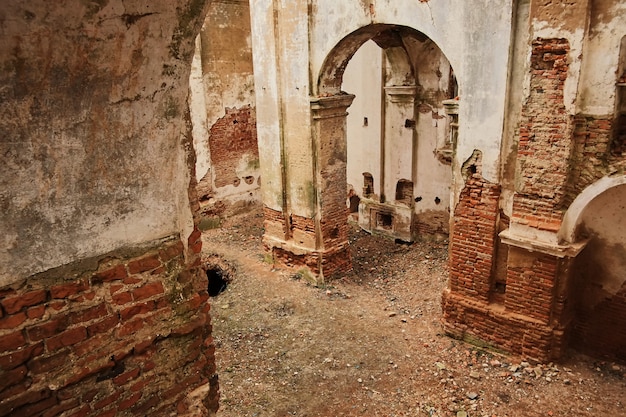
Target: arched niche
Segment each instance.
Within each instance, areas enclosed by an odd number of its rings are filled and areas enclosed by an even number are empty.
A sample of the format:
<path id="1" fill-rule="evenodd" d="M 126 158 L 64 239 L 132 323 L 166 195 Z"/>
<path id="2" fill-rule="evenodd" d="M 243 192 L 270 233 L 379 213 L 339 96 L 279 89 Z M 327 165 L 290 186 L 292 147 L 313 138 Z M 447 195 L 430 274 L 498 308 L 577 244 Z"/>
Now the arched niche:
<path id="1" fill-rule="evenodd" d="M 577 234 L 583 213 L 590 203 L 601 194 L 612 188 L 621 186 L 626 184 L 626 175 L 621 175 L 612 177 L 610 176 L 604 177 L 586 188 L 578 195 L 568 209 L 563 219 L 561 227 L 558 233 L 559 241 L 567 243 L 575 243 L 578 238 Z"/>
<path id="2" fill-rule="evenodd" d="M 573 261 L 571 268 L 570 299 L 573 305 L 572 346 L 580 350 L 596 355 L 611 357 L 622 360 L 626 359 L 626 293 L 626 176 L 614 178 L 606 178 L 587 188 L 577 199 L 568 212 L 572 216 L 567 233 L 571 239 L 586 240 L 586 246 Z"/>

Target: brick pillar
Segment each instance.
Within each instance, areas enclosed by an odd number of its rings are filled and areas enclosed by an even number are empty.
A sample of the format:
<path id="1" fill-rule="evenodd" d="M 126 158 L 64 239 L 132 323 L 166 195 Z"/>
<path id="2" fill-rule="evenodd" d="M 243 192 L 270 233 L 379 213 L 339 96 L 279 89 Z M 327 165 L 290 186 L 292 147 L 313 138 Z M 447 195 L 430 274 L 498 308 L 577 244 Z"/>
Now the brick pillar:
<path id="1" fill-rule="evenodd" d="M 320 254 L 320 264 L 319 273 L 322 277 L 350 270 L 351 266 L 348 245 L 348 233 L 346 199 L 347 194 L 346 187 L 346 161 L 347 157 L 346 124 L 347 109 L 352 103 L 354 96 L 345 94 L 328 97 L 321 97 L 311 100 L 312 122 L 312 131 L 314 147 L 314 164 L 317 205 L 317 213 L 315 221 L 317 250 Z"/>
<path id="2" fill-rule="evenodd" d="M 476 173 L 469 177 L 461 194 L 459 203 L 455 210 L 453 227 L 451 235 L 450 264 L 450 291 L 462 296 L 469 297 L 477 301 L 488 302 L 489 298 L 494 255 L 494 248 L 496 233 L 496 222 L 500 189 L 498 185 L 489 183 L 482 178 L 480 174 Z"/>

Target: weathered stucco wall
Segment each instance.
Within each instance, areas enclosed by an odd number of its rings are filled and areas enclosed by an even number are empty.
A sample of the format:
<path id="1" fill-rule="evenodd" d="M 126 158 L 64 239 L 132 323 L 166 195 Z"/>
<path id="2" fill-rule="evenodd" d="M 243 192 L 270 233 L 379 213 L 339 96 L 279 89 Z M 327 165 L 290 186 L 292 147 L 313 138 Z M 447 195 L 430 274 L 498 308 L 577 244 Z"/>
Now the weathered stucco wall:
<path id="1" fill-rule="evenodd" d="M 0 293 L 0 414 L 21 416 L 212 415 L 217 410 L 219 394 L 210 321 L 206 276 L 200 257 L 203 242 L 197 228 L 198 212 L 194 173 L 195 161 L 187 103 L 190 66 L 196 38 L 207 10 L 205 1 L 70 1 L 59 2 L 34 0 L 0 3 L 0 195 L 1 217 Z"/>
<path id="2" fill-rule="evenodd" d="M 349 63 L 344 74 L 342 89 L 356 96 L 348 110 L 347 125 L 347 181 L 359 196 L 363 196 L 363 172 L 371 173 L 374 180 L 374 193 L 380 194 L 381 188 L 380 162 L 381 132 L 381 98 L 382 50 L 372 41 L 365 43 L 355 54 Z"/>
<path id="3" fill-rule="evenodd" d="M 0 7 L 2 38 L 0 45 L 0 127 L 3 162 L 0 166 L 0 203 L 2 207 L 0 267 L 0 284 L 8 284 L 35 273 L 83 258 L 177 233 L 188 235 L 193 227 L 188 195 L 189 172 L 182 140 L 187 128 L 185 121 L 187 85 L 193 43 L 186 42 L 185 36 L 194 31 L 194 20 L 203 10 L 203 2 L 138 2 L 131 5 L 120 1 L 97 3 L 4 2 Z"/>
<path id="4" fill-rule="evenodd" d="M 219 214 L 223 210 L 228 210 L 239 202 L 260 200 L 260 174 L 256 130 L 256 117 L 249 3 L 244 0 L 211 2 L 201 33 L 198 38 L 190 83 L 191 96 L 190 105 L 194 129 L 194 146 L 196 150 L 196 177 L 198 181 L 198 189 L 203 213 Z"/>
<path id="5" fill-rule="evenodd" d="M 457 2 L 453 1 L 422 2 L 397 0 L 341 3 L 330 0 L 321 0 L 313 3 L 310 43 L 311 53 L 310 67 L 315 89 L 318 75 L 329 51 L 343 38 L 360 27 L 373 23 L 388 23 L 408 26 L 421 32 L 434 41 L 451 63 L 457 76 L 462 103 L 460 110 L 460 136 L 457 148 L 458 167 L 471 156 L 475 148 L 483 152 L 483 176 L 492 181 L 497 180 L 499 155 L 504 109 L 511 30 L 511 2 L 507 0 L 497 3 L 486 1 Z M 457 184 L 454 190 L 457 195 L 462 184 Z"/>

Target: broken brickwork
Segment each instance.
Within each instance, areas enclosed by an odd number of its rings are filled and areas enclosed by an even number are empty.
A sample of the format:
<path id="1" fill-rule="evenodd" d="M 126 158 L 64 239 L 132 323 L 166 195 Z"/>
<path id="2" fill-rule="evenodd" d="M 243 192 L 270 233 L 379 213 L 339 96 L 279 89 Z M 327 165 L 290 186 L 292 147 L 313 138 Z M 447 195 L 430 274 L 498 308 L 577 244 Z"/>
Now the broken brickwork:
<path id="1" fill-rule="evenodd" d="M 229 185 L 237 187 L 248 178 L 238 176 L 240 169 L 254 168 L 258 162 L 258 151 L 256 129 L 255 112 L 249 105 L 242 108 L 226 108 L 226 114 L 211 127 L 209 140 L 215 187 L 223 187 Z M 241 166 L 242 161 L 252 165 L 249 167 Z"/>
<path id="2" fill-rule="evenodd" d="M 618 139 L 619 135 L 619 127 L 615 125 L 614 115 L 598 116 L 584 115 L 580 114 L 575 117 L 574 142 L 574 148 L 571 163 L 572 168 L 570 174 L 567 204 L 572 202 L 584 189 L 606 175 L 626 172 L 626 157 L 622 148 L 623 144 Z"/>
<path id="3" fill-rule="evenodd" d="M 489 298 L 494 258 L 494 248 L 496 233 L 496 222 L 500 192 L 499 185 L 490 183 L 484 180 L 479 173 L 474 173 L 467 180 L 454 213 L 454 218 L 450 241 L 450 281 L 449 288 L 453 293 L 482 302 L 487 302 Z"/>
<path id="4" fill-rule="evenodd" d="M 1 289 L 0 330 L 0 366 L 2 378 L 0 385 L 0 415 L 72 415 L 91 416 L 184 414 L 188 408 L 187 395 L 193 390 L 204 385 L 211 386 L 203 404 L 209 410 L 216 412 L 218 403 L 218 389 L 210 322 L 206 275 L 200 267 L 198 254 L 201 248 L 200 235 L 197 231 L 190 238 L 190 251 L 186 258 L 182 242 L 176 237 L 155 244 L 152 248 L 128 250 L 130 257 L 118 252 L 36 275 L 19 284 Z"/>
<path id="5" fill-rule="evenodd" d="M 518 153 L 518 162 L 520 174 L 519 186 L 514 201 L 512 221 L 535 228 L 554 232 L 558 231 L 563 213 L 562 210 L 567 188 L 572 147 L 573 122 L 564 105 L 563 92 L 569 66 L 568 62 L 569 42 L 565 39 L 544 39 L 538 38 L 532 42 L 530 95 L 522 109 L 522 118 L 519 132 Z"/>

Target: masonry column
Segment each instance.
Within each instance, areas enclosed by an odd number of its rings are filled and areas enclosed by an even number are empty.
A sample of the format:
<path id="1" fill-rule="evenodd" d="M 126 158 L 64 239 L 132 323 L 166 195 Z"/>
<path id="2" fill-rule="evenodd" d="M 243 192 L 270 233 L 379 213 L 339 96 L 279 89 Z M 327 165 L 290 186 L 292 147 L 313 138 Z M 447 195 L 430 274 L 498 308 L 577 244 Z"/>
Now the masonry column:
<path id="1" fill-rule="evenodd" d="M 527 357 L 543 361 L 555 359 L 561 356 L 566 346 L 567 330 L 572 315 L 567 303 L 571 260 L 579 254 L 585 244 L 563 244 L 557 237 L 568 202 L 567 194 L 571 175 L 571 157 L 574 145 L 574 121 L 584 39 L 588 32 L 589 1 L 581 1 L 572 6 L 557 2 L 531 1 L 530 11 L 532 24 L 528 94 L 522 107 L 519 126 L 516 188 L 513 200 L 510 227 L 500 234 L 501 241 L 509 247 L 505 282 L 503 326 L 509 331 L 515 329 L 520 336 L 514 344 L 509 344 L 510 349 Z"/>
<path id="2" fill-rule="evenodd" d="M 346 134 L 347 124 L 346 120 L 347 110 L 354 99 L 354 95 L 345 94 L 328 97 L 315 98 L 311 100 L 312 122 L 312 136 L 315 159 L 315 165 L 317 209 L 315 226 L 316 230 L 316 243 L 319 254 L 319 273 L 322 278 L 352 269 L 348 246 L 348 232 L 346 200 L 346 170 L 347 148 Z"/>

